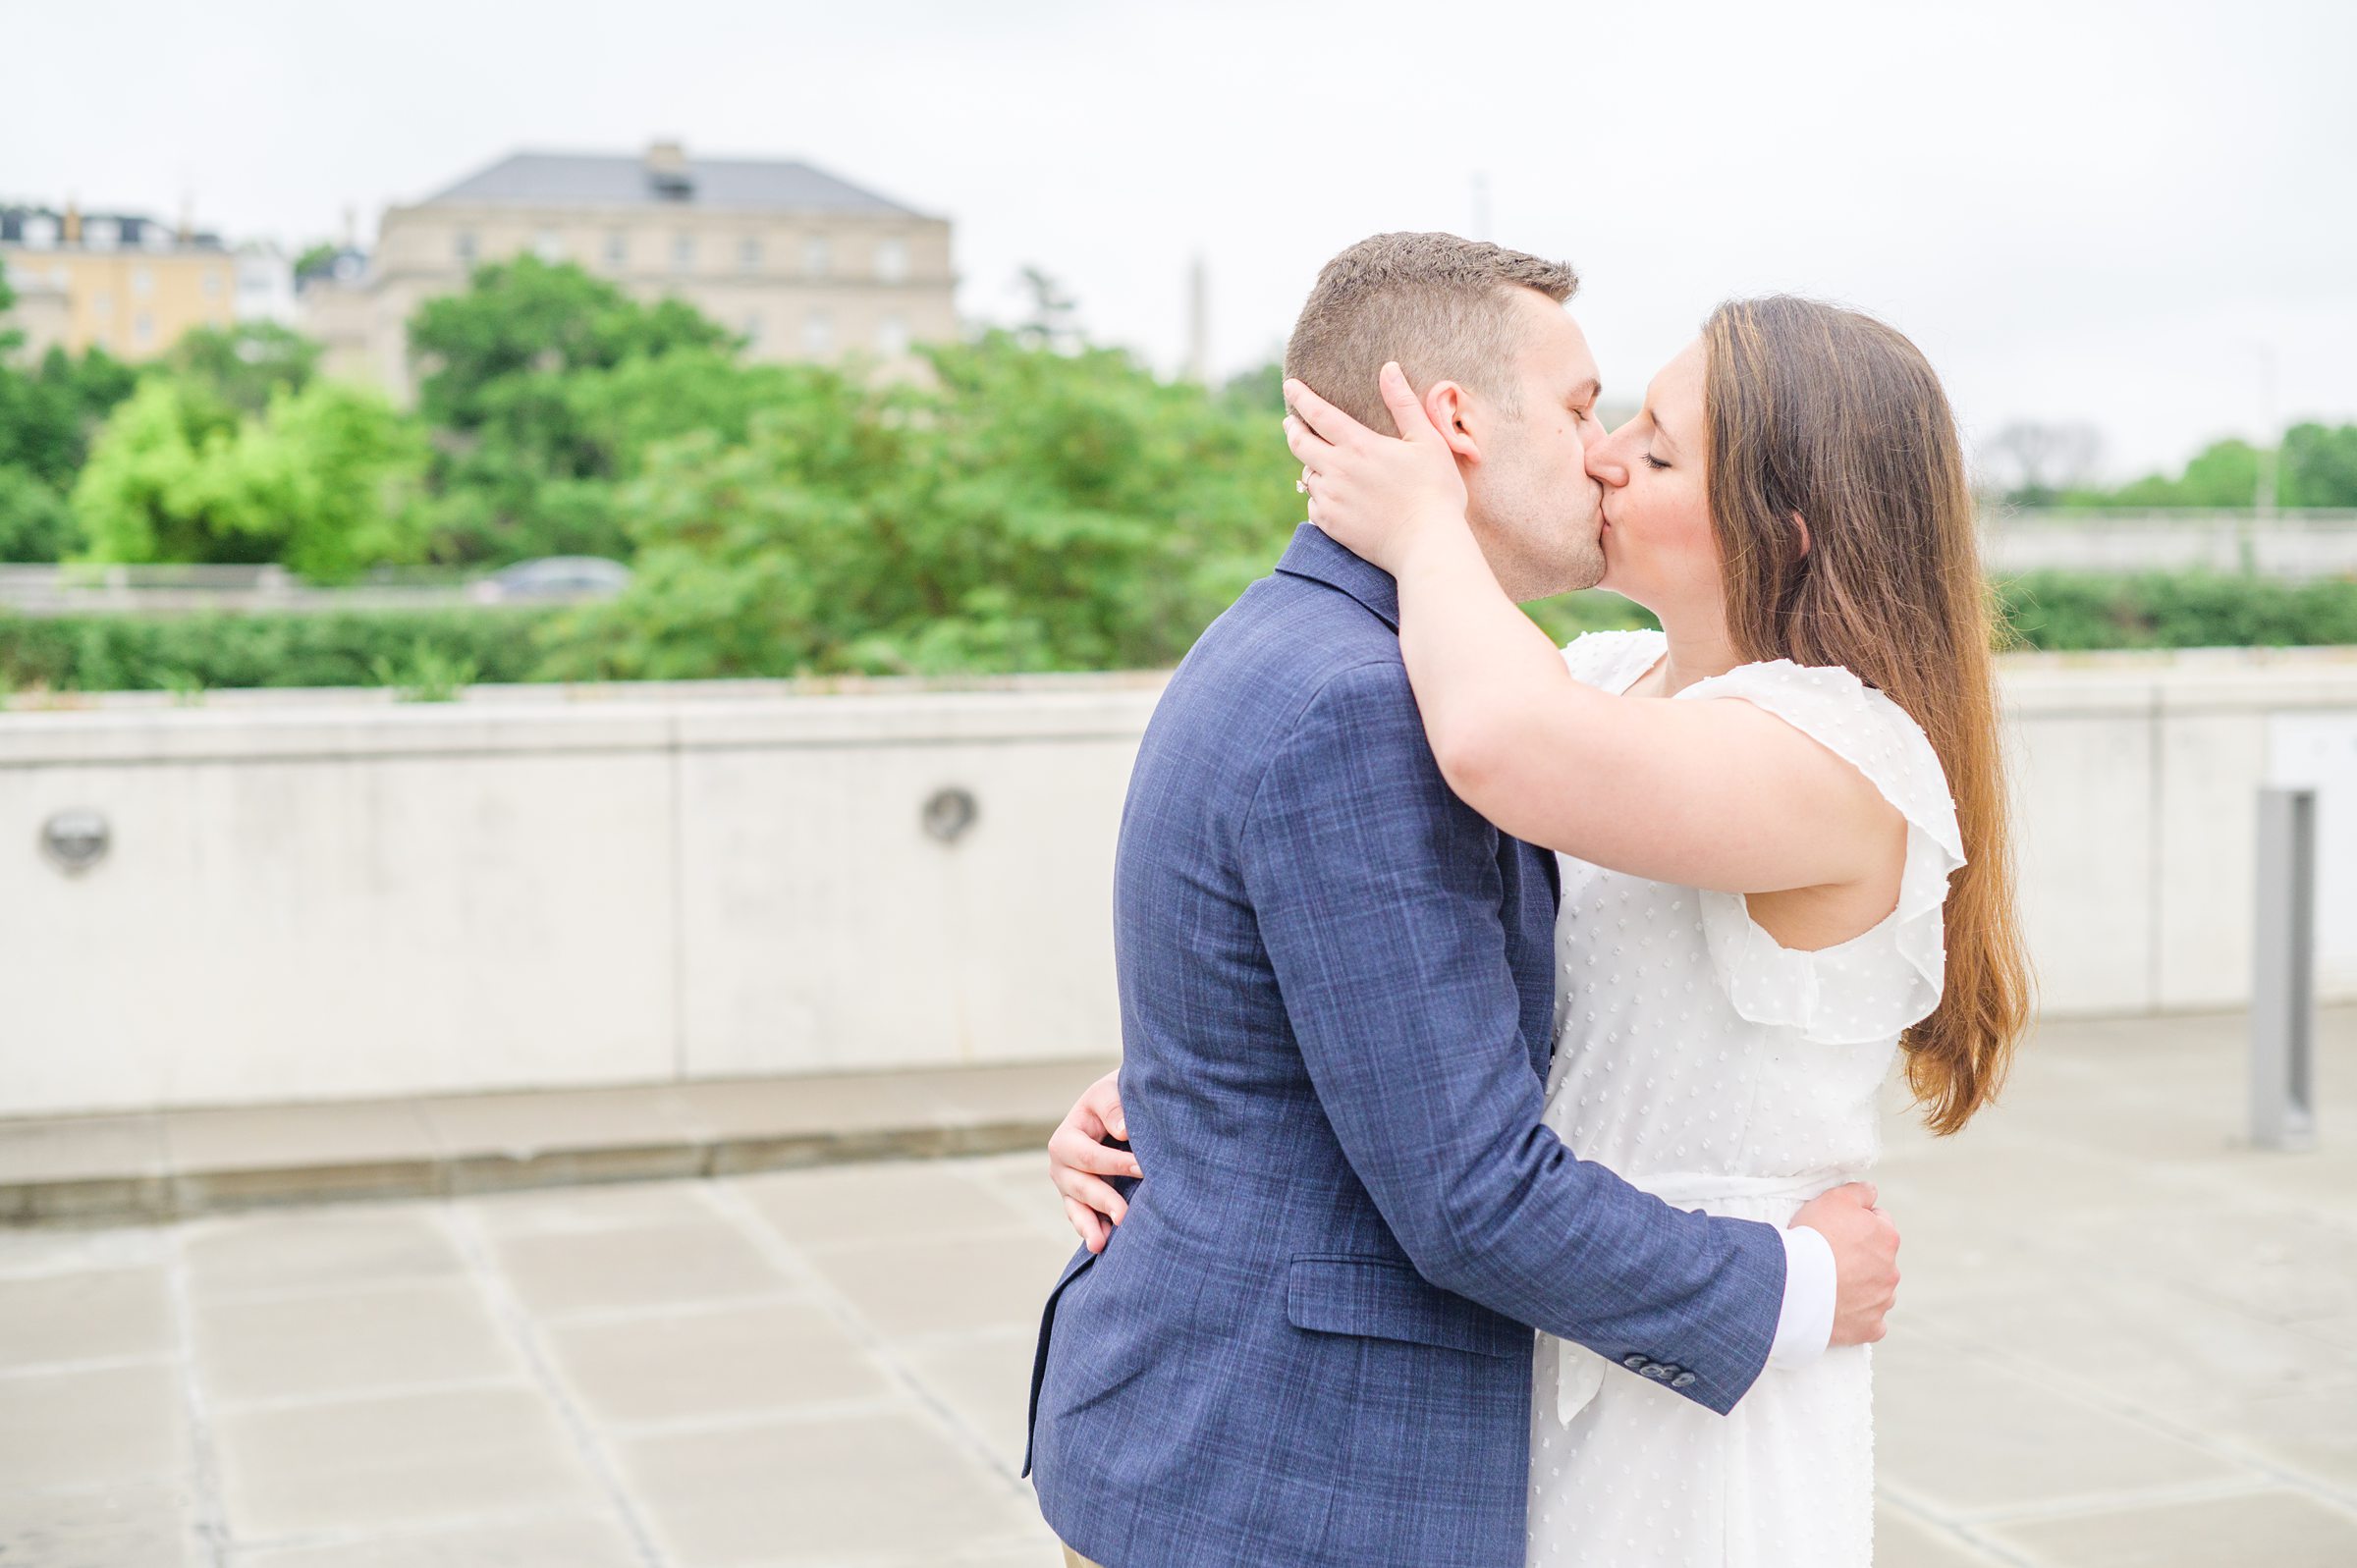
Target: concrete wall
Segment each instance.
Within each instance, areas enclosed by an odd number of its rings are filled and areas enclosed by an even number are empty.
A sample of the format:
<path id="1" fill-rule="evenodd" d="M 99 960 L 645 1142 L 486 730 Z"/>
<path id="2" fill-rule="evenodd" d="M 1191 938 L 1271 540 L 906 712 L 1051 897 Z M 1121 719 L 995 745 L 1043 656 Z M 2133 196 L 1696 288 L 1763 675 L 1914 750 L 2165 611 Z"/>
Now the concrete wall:
<path id="1" fill-rule="evenodd" d="M 564 688 L 482 687 L 458 704 L 401 705 L 356 693 L 218 693 L 197 709 L 126 693 L 81 711 L 0 713 L 0 1114 L 643 1081 L 1098 1054 L 1118 1045 L 1107 915 L 1112 850 L 1128 765 L 1160 679 L 1118 676 L 1013 681 L 979 692 L 876 685 L 825 695 L 761 681 Z M 2357 649 L 2260 654 L 2027 657 L 2007 666 L 2028 922 L 2052 1012 L 2119 1012 L 2233 1004 L 2248 985 L 2254 790 L 2270 777 L 2326 784 L 2325 981 L 2330 995 L 2357 999 Z M 50 814 L 82 807 L 105 815 L 112 846 L 89 870 L 66 873 L 39 846 Z M 964 838 L 945 844 L 920 826 L 926 800 L 944 786 L 972 791 L 980 816 Z"/>
<path id="2" fill-rule="evenodd" d="M 2320 787 L 2320 985 L 2327 997 L 2357 1000 L 2357 649 L 2200 650 L 2169 654 L 2024 655 L 2004 661 L 2025 918 L 2047 1011 L 2075 1014 L 2233 1006 L 2248 1000 L 2255 879 L 2256 795 L 2265 784 L 2308 784 Z"/>
<path id="3" fill-rule="evenodd" d="M 2249 512 L 2178 511 L 2077 513 L 1995 510 L 1982 514 L 1982 553 L 1990 571 L 2006 574 L 2044 569 L 2100 572 L 2133 572 L 2201 569 L 2229 573 L 2240 570 L 2247 548 L 2252 569 L 2264 576 L 2295 580 L 2357 574 L 2357 511 L 2298 511 L 2261 516 Z"/>

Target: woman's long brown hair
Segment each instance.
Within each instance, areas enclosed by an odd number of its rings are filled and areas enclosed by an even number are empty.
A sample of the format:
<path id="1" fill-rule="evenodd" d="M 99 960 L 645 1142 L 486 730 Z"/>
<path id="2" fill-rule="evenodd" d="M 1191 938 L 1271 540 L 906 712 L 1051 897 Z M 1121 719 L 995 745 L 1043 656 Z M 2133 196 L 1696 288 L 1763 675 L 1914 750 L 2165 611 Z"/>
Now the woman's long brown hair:
<path id="1" fill-rule="evenodd" d="M 1844 667 L 1890 697 L 1924 729 L 1946 771 L 1968 862 L 1952 878 L 1946 906 L 1946 984 L 1937 1009 L 1902 1035 L 1909 1083 L 1933 1132 L 1952 1134 L 1997 1094 L 2029 1017 L 2031 979 L 2019 925 L 1991 648 L 1999 626 L 1979 559 L 1975 512 L 1953 413 L 1935 373 L 1910 340 L 1868 315 L 1781 295 L 1725 303 L 1705 322 L 1709 505 L 1723 567 L 1728 632 L 1741 658 Z"/>

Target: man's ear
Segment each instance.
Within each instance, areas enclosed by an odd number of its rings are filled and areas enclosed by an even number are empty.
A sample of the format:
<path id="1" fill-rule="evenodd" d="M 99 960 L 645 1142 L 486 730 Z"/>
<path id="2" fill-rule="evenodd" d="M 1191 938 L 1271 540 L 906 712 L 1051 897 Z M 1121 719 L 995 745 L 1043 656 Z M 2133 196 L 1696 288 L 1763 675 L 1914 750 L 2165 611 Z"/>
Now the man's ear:
<path id="1" fill-rule="evenodd" d="M 1445 380 L 1436 382 L 1424 392 L 1422 401 L 1426 413 L 1459 460 L 1478 462 L 1483 456 L 1472 426 L 1480 417 L 1478 404 L 1461 384 Z"/>
<path id="2" fill-rule="evenodd" d="M 1797 510 L 1790 514 L 1800 535 L 1800 554 L 1804 557 L 1808 554 L 1810 547 L 1810 538 L 1808 526 L 1805 519 Z"/>

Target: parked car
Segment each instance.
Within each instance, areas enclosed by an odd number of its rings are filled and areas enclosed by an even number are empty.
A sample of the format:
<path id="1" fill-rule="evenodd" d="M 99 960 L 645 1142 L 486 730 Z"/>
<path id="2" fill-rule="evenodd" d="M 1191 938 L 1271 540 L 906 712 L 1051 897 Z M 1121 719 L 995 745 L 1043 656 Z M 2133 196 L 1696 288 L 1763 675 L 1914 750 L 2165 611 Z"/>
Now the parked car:
<path id="1" fill-rule="evenodd" d="M 512 565 L 468 584 L 468 598 L 483 603 L 608 598 L 621 592 L 630 580 L 630 568 L 619 562 L 591 556 L 560 556 L 528 560 Z"/>

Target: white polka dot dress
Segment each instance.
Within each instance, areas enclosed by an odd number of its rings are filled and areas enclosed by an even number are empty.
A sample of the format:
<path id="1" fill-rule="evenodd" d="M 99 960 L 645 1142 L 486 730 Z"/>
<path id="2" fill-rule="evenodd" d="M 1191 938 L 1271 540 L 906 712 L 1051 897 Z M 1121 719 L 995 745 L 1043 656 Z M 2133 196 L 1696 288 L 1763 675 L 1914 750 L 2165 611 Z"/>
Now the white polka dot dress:
<path id="1" fill-rule="evenodd" d="M 1952 800 L 1931 742 L 1902 709 L 1843 669 L 1754 662 L 1686 687 L 1670 700 L 1744 699 L 1783 719 L 1857 766 L 1908 821 L 1906 856 L 1896 907 L 1866 934 L 1817 952 L 1786 949 L 1751 920 L 1742 896 L 1653 882 L 1562 857 L 1556 1043 L 1545 1117 L 1570 1149 L 1679 1206 L 1784 1225 L 1813 1194 L 1866 1173 L 1878 1152 L 1877 1091 L 1896 1059 L 1898 1034 L 1938 1005 L 1944 974 L 1943 910 L 1949 875 L 1964 862 Z M 1534 1369 L 1528 1563 L 1537 1568 L 1865 1568 L 1872 1561 L 1872 1424 L 1870 1347 L 1836 1348 L 1805 1368 L 1770 1368 L 1727 1418 L 1574 1344 L 1540 1332 Z M 1660 631 L 1589 632 L 1563 650 L 1575 677 L 1619 692 L 1659 661 L 1667 646 Z"/>

